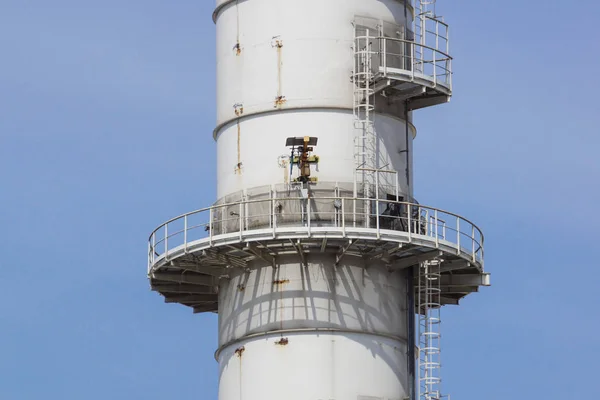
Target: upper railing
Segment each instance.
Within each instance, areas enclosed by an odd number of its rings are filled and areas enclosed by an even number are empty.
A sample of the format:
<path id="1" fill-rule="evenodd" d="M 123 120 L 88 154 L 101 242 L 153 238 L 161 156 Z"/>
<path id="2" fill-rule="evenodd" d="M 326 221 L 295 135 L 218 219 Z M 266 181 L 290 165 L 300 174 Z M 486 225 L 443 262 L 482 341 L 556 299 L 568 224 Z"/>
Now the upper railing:
<path id="1" fill-rule="evenodd" d="M 244 242 L 250 240 L 264 240 L 295 237 L 300 238 L 339 237 L 360 238 L 379 241 L 417 242 L 433 248 L 450 249 L 456 254 L 483 267 L 483 233 L 474 223 L 453 213 L 412 203 L 347 197 L 314 197 L 309 199 L 301 198 L 273 198 L 261 200 L 251 200 L 213 206 L 181 215 L 162 224 L 151 233 L 149 240 L 149 271 L 158 261 L 167 261 L 172 257 L 202 248 L 217 246 L 225 240 L 229 246 L 232 242 Z"/>
<path id="2" fill-rule="evenodd" d="M 450 92 L 452 87 L 452 60 L 449 47 L 449 27 L 445 22 L 427 15 L 423 15 L 416 18 L 415 32 L 399 30 L 393 33 L 381 26 L 377 29 L 362 28 L 356 35 L 355 40 L 356 68 L 355 80 L 360 81 L 360 73 L 366 73 L 365 69 L 367 65 L 371 66 L 369 73 L 374 77 L 397 77 L 404 81 L 424 83 L 434 88 L 440 85 Z M 368 59 L 369 63 L 364 62 Z"/>
<path id="3" fill-rule="evenodd" d="M 359 36 L 355 39 L 359 45 L 371 41 L 377 41 L 381 50 L 371 51 L 372 59 L 372 67 L 374 76 L 391 77 L 395 75 L 402 76 L 408 81 L 424 80 L 431 83 L 432 88 L 441 85 L 450 90 L 452 89 L 452 56 L 436 48 L 404 39 L 376 36 Z"/>

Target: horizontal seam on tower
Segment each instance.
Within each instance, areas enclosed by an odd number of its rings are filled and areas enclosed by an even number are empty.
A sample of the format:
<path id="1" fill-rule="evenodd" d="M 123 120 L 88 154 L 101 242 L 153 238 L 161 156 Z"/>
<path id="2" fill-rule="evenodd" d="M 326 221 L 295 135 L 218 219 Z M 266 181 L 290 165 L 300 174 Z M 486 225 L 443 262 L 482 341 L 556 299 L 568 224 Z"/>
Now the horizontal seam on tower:
<path id="1" fill-rule="evenodd" d="M 284 112 L 304 110 L 328 110 L 349 111 L 353 111 L 353 108 L 349 107 L 321 106 L 303 106 L 301 107 L 288 107 L 283 109 L 267 110 L 253 112 L 234 117 L 223 122 L 217 125 L 213 131 L 213 139 L 216 140 L 217 136 L 221 129 L 227 125 L 238 121 L 242 121 L 247 118 L 262 115 L 274 114 Z M 400 118 L 393 114 L 375 112 L 375 114 L 384 115 L 401 121 L 405 121 L 404 119 Z M 413 138 L 415 138 L 417 134 L 417 130 L 413 123 L 409 121 L 407 121 L 413 132 Z"/>

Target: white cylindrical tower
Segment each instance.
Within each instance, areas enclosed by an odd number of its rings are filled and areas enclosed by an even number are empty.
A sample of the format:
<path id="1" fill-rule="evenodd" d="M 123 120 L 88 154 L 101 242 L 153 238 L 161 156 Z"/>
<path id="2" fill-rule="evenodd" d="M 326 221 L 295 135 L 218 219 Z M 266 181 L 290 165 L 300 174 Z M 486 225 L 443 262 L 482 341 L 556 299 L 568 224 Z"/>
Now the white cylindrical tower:
<path id="1" fill-rule="evenodd" d="M 279 161 L 281 156 L 287 156 L 286 137 L 318 136 L 319 143 L 317 153 L 321 161 L 314 168 L 319 182 L 354 184 L 357 160 L 356 137 L 355 93 L 353 80 L 355 32 L 368 30 L 376 38 L 380 30 L 391 37 L 411 36 L 413 7 L 400 0 L 307 0 L 301 1 L 257 0 L 235 1 L 219 0 L 214 16 L 217 29 L 217 127 L 214 132 L 217 143 L 218 165 L 218 199 L 251 188 L 287 183 Z M 405 199 L 411 198 L 409 159 L 415 130 L 410 123 L 403 102 L 393 102 L 379 93 L 372 99 L 376 106 L 372 118 L 377 136 L 370 167 L 401 171 L 397 180 L 395 174 L 380 174 L 383 182 L 387 181 L 390 193 L 395 195 L 395 186 L 399 182 L 399 191 Z M 390 57 L 390 61 L 401 61 L 402 46 L 398 46 L 398 57 Z"/>
<path id="2" fill-rule="evenodd" d="M 148 273 L 152 289 L 164 295 L 166 302 L 183 304 L 198 312 L 219 312 L 219 344 L 216 354 L 220 372 L 219 400 L 339 399 L 440 400 L 440 307 L 457 301 L 490 281 L 483 269 L 483 235 L 475 225 L 460 216 L 415 203 L 412 185 L 412 144 L 417 132 L 411 122 L 413 110 L 448 102 L 452 89 L 447 25 L 432 10 L 433 1 L 385 0 L 218 0 L 213 16 L 217 32 L 217 126 L 213 132 L 217 148 L 217 201 L 210 207 L 184 214 L 161 225 L 150 235 Z"/>

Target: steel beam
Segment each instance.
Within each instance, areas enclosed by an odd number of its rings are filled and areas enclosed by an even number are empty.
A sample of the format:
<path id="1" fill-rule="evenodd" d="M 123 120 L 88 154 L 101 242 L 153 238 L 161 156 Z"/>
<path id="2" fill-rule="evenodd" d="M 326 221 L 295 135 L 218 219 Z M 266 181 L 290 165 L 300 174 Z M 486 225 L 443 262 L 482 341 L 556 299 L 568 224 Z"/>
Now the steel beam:
<path id="1" fill-rule="evenodd" d="M 400 259 L 392 264 L 391 268 L 397 270 L 402 269 L 416 265 L 426 261 L 432 260 L 438 257 L 443 256 L 443 252 L 436 250 L 430 251 L 425 253 L 404 258 Z"/>
<path id="2" fill-rule="evenodd" d="M 170 296 L 165 298 L 165 303 L 186 303 L 190 304 L 211 303 L 216 303 L 218 300 L 218 295 L 214 294 L 199 294 L 201 295 L 195 294 L 197 295 L 186 295 L 180 296 L 182 295 Z"/>
<path id="3" fill-rule="evenodd" d="M 441 286 L 442 293 L 445 295 L 457 295 L 466 296 L 467 294 L 480 292 L 479 291 L 479 287 L 477 286 L 463 286 L 459 287 L 447 286 Z"/>
<path id="4" fill-rule="evenodd" d="M 490 275 L 486 273 L 481 274 L 474 274 L 454 275 L 446 274 L 441 277 L 441 286 L 454 287 L 468 287 L 489 286 L 491 285 L 490 280 Z"/>
<path id="5" fill-rule="evenodd" d="M 290 242 L 291 244 L 294 248 L 301 259 L 302 263 L 302 265 L 306 267 L 308 266 L 307 263 L 305 255 L 300 240 L 297 241 L 297 244 L 292 241 L 294 240 L 290 239 Z"/>
<path id="6" fill-rule="evenodd" d="M 208 304 L 195 306 L 193 307 L 193 311 L 195 314 L 200 313 L 215 311 L 215 313 L 218 309 L 218 307 L 217 303 L 212 303 Z"/>
<path id="7" fill-rule="evenodd" d="M 194 294 L 214 294 L 215 291 L 212 286 L 205 286 L 189 284 L 170 284 L 152 283 L 152 290 L 163 294 L 166 293 L 171 293 Z"/>
<path id="8" fill-rule="evenodd" d="M 459 299 L 452 298 L 444 296 L 442 296 L 440 297 L 442 305 L 459 305 Z"/>
<path id="9" fill-rule="evenodd" d="M 244 251 L 248 251 L 257 257 L 273 266 L 275 265 L 275 259 L 274 257 L 258 247 L 254 244 L 249 242 L 245 246 Z"/>
<path id="10" fill-rule="evenodd" d="M 449 261 L 444 261 L 440 267 L 440 271 L 441 273 L 463 269 L 470 267 L 472 264 L 469 262 L 465 260 L 461 259 L 457 260 Z"/>
<path id="11" fill-rule="evenodd" d="M 352 246 L 358 242 L 358 241 L 349 240 L 348 244 L 345 246 L 340 248 L 340 249 L 337 255 L 336 256 L 336 260 L 334 265 L 337 266 L 341 260 L 347 252 Z"/>

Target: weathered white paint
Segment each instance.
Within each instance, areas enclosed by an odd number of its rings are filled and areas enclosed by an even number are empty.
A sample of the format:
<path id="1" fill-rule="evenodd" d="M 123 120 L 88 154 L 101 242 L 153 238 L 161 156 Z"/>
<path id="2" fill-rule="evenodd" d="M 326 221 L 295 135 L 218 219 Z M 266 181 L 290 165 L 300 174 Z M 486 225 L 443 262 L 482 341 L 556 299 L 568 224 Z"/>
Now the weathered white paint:
<path id="1" fill-rule="evenodd" d="M 284 172 L 278 162 L 280 156 L 289 157 L 289 150 L 285 145 L 285 138 L 289 136 L 318 136 L 319 141 L 314 153 L 320 157 L 321 163 L 312 166 L 312 175 L 317 177 L 322 182 L 353 182 L 355 168 L 354 155 L 353 114 L 349 110 L 320 110 L 300 110 L 274 113 L 246 118 L 238 122 L 234 121 L 223 127 L 218 135 L 217 156 L 218 160 L 217 177 L 218 198 L 240 190 L 261 186 L 284 183 L 284 179 L 289 173 L 289 168 Z M 405 133 L 406 129 L 404 121 L 387 115 L 376 115 L 374 120 L 379 144 L 379 165 L 399 171 L 400 192 L 408 193 L 408 187 L 405 175 Z M 409 124 L 409 150 L 411 155 L 414 130 Z M 238 162 L 238 128 L 240 133 L 239 138 L 241 170 L 236 173 L 236 166 Z M 383 180 L 393 180 L 392 176 L 380 175 Z M 297 177 L 297 168 L 295 168 L 293 177 Z M 388 182 L 388 186 L 393 186 L 393 182 Z"/>
<path id="2" fill-rule="evenodd" d="M 334 400 L 348 399 L 353 400 L 402 400 L 407 397 L 406 354 L 406 343 L 374 335 L 339 333 L 307 333 L 283 334 L 288 340 L 288 345 L 277 345 L 283 336 L 277 334 L 249 339 L 224 349 L 218 357 L 220 371 L 219 400 Z"/>
<path id="3" fill-rule="evenodd" d="M 317 136 L 320 141 L 314 152 L 321 157 L 321 162 L 313 174 L 319 181 L 338 182 L 353 182 L 355 166 L 353 158 L 354 151 L 353 84 L 350 80 L 354 61 L 352 48 L 354 33 L 353 22 L 357 16 L 372 18 L 401 26 L 405 25 L 405 10 L 411 19 L 411 9 L 406 10 L 402 2 L 395 0 L 305 0 L 298 2 L 275 0 L 248 0 L 230 3 L 220 0 L 217 5 L 227 4 L 217 14 L 217 126 L 216 133 L 218 158 L 218 197 L 249 188 L 283 182 L 283 175 L 277 165 L 278 156 L 289 153 L 284 143 L 286 138 L 292 136 Z M 375 115 L 376 133 L 380 143 L 379 166 L 400 171 L 400 191 L 411 194 L 405 175 L 406 166 L 404 114 L 400 108 L 381 107 L 384 111 L 395 115 Z M 279 96 L 284 96 L 285 101 L 278 105 L 275 100 Z M 414 132 L 411 127 L 409 135 L 410 149 Z"/>
<path id="4" fill-rule="evenodd" d="M 367 16 L 404 26 L 404 3 L 394 0 L 304 0 L 300 2 L 273 0 L 246 0 L 223 9 L 217 18 L 217 125 L 235 117 L 233 104 L 244 103 L 244 112 L 271 111 L 279 91 L 286 97 L 286 107 L 337 107 L 352 108 L 353 85 L 350 80 L 353 62 L 352 48 L 354 33 L 353 22 L 356 16 Z M 281 41 L 282 47 L 277 49 L 276 40 Z M 279 70 L 281 70 L 281 87 L 279 87 Z M 241 51 L 237 54 L 237 42 Z"/>
<path id="5" fill-rule="evenodd" d="M 307 258 L 308 266 L 302 266 L 294 256 L 282 257 L 277 268 L 256 262 L 246 271 L 235 270 L 230 279 L 222 280 L 219 291 L 219 340 L 221 349 L 217 356 L 221 369 L 220 400 L 238 400 L 241 390 L 243 399 L 357 399 L 360 395 L 402 400 L 405 396 L 408 380 L 406 376 L 407 308 L 406 278 L 403 271 L 392 272 L 375 262 L 366 263 L 361 259 L 347 257 L 335 268 L 333 255 L 314 255 Z M 283 338 L 287 339 L 287 345 L 277 344 Z"/>
<path id="6" fill-rule="evenodd" d="M 326 328 L 365 332 L 406 338 L 406 283 L 403 271 L 390 272 L 385 266 L 374 261 L 368 262 L 356 257 L 346 257 L 335 267 L 335 256 L 318 254 L 308 256 L 308 266 L 302 266 L 297 256 L 279 257 L 276 267 L 255 262 L 249 271 L 233 270 L 230 279 L 222 280 L 219 290 L 219 341 L 221 347 L 248 335 L 268 331 L 298 329 Z"/>
<path id="7" fill-rule="evenodd" d="M 257 260 L 245 271 L 231 269 L 229 278 L 221 280 L 219 288 L 219 330 L 220 400 L 290 400 L 371 399 L 401 400 L 407 396 L 407 328 L 406 279 L 403 271 L 391 272 L 378 262 L 347 256 L 335 267 L 335 255 L 310 253 L 305 267 L 297 254 L 277 258 L 276 267 Z M 280 156 L 290 156 L 284 142 L 287 137 L 316 136 L 320 140 L 314 152 L 322 161 L 311 172 L 321 182 L 353 183 L 355 174 L 354 147 L 353 84 L 350 79 L 353 67 L 353 22 L 357 16 L 373 18 L 401 26 L 405 25 L 405 5 L 397 0 L 242 0 L 233 2 L 218 0 L 216 6 L 223 6 L 215 16 L 217 28 L 217 121 L 218 197 L 284 182 L 285 173 L 279 164 Z M 406 118 L 401 107 L 382 107 L 374 119 L 378 151 L 378 166 L 397 170 L 401 192 L 412 194 L 406 178 Z M 412 151 L 413 128 L 409 123 L 408 150 Z M 283 96 L 284 101 L 276 103 L 278 96 Z M 284 337 L 288 344 L 277 344 Z"/>

